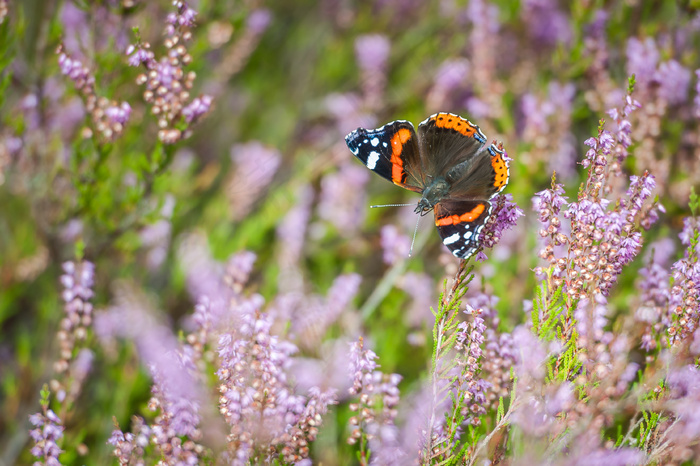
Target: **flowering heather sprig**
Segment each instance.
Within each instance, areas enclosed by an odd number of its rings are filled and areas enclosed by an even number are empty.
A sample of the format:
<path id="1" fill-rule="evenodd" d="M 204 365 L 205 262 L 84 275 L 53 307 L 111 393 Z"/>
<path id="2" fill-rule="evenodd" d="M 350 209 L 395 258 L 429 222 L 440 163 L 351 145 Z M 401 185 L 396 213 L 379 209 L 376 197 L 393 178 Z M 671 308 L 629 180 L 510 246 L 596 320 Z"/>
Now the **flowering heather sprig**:
<path id="1" fill-rule="evenodd" d="M 643 41 L 633 37 L 628 40 L 626 49 L 627 65 L 627 76 L 635 75 L 637 81 L 642 87 L 646 89 L 655 76 L 657 65 L 660 59 L 660 55 L 653 38 L 648 37 Z"/>
<path id="2" fill-rule="evenodd" d="M 683 243 L 686 247 L 686 251 L 684 257 L 673 264 L 672 269 L 672 276 L 673 280 L 669 300 L 669 306 L 674 318 L 674 323 L 668 330 L 671 344 L 676 345 L 693 335 L 700 323 L 700 264 L 698 250 L 698 245 L 700 241 L 700 231 L 696 217 L 684 221 L 684 228 L 680 236 Z M 693 191 L 691 198 L 691 209 L 695 215 L 698 206 L 697 197 Z"/>
<path id="3" fill-rule="evenodd" d="M 632 143 L 631 134 L 632 130 L 632 126 L 628 118 L 631 113 L 642 106 L 642 105 L 629 94 L 625 98 L 625 104 L 621 111 L 616 108 L 608 110 L 607 114 L 612 118 L 616 125 L 614 132 L 618 143 L 615 148 L 614 154 L 617 159 L 617 163 L 613 162 L 611 169 L 614 173 L 621 174 L 621 165 L 628 156 L 628 149 Z M 630 81 L 630 87 L 634 86 L 634 75 Z"/>
<path id="4" fill-rule="evenodd" d="M 73 81 L 75 87 L 81 95 L 84 101 L 86 109 L 90 114 L 94 129 L 103 138 L 108 141 L 112 141 L 120 136 L 131 115 L 131 106 L 126 102 L 111 101 L 104 97 L 98 97 L 95 88 L 95 79 L 88 68 L 77 59 L 69 56 L 60 44 L 57 51 L 59 65 L 62 73 Z M 86 131 L 83 136 L 92 137 L 92 131 Z"/>
<path id="5" fill-rule="evenodd" d="M 443 108 L 448 107 L 452 104 L 451 96 L 465 86 L 466 82 L 465 77 L 469 76 L 470 68 L 469 61 L 463 58 L 455 58 L 444 61 L 438 68 L 435 74 L 433 86 L 428 94 L 426 98 L 426 108 L 432 111 L 438 111 Z"/>
<path id="6" fill-rule="evenodd" d="M 330 325 L 337 321 L 342 313 L 349 305 L 357 293 L 362 279 L 359 274 L 345 274 L 336 277 L 325 298 L 318 296 L 312 296 L 302 300 L 298 303 L 295 315 L 291 316 L 291 333 L 304 348 L 313 349 L 321 342 Z"/>
<path id="7" fill-rule="evenodd" d="M 390 53 L 391 45 L 388 38 L 382 35 L 376 34 L 359 36 L 355 42 L 355 53 L 362 75 L 363 102 L 367 108 L 377 110 L 382 106 L 384 89 L 386 82 L 386 77 L 387 61 Z"/>
<path id="8" fill-rule="evenodd" d="M 286 462 L 297 462 L 308 456 L 308 439 L 315 439 L 315 431 L 307 430 L 303 436 L 298 435 L 298 430 L 305 428 L 318 428 L 320 415 L 333 400 L 332 393 L 322 393 L 318 390 L 311 391 L 309 400 L 294 394 L 287 380 L 286 370 L 289 366 L 291 354 L 297 350 L 295 346 L 270 334 L 273 319 L 260 311 L 263 301 L 260 296 L 254 296 L 247 301 L 240 303 L 235 311 L 241 318 L 235 331 L 221 334 L 219 341 L 220 368 L 217 372 L 220 382 L 219 410 L 231 428 L 228 441 L 230 460 L 235 464 L 244 464 L 248 461 L 258 462 L 263 458 L 280 455 Z"/>
<path id="9" fill-rule="evenodd" d="M 473 80 L 472 96 L 463 103 L 454 101 L 452 105 L 463 104 L 474 118 L 498 117 L 503 111 L 502 96 L 505 90 L 496 77 L 497 69 L 497 58 L 488 50 L 498 50 L 499 31 L 501 26 L 498 19 L 499 15 L 498 6 L 482 0 L 471 0 L 465 10 L 465 15 L 471 26 L 471 31 L 469 37 L 469 49 L 471 53 L 471 62 L 480 64 L 472 68 L 472 72 L 469 78 Z"/>
<path id="10" fill-rule="evenodd" d="M 114 420 L 115 428 L 107 442 L 115 447 L 112 453 L 116 458 L 121 466 L 132 465 L 144 465 L 145 448 L 149 445 L 149 440 L 152 433 L 150 428 L 141 417 L 135 415 L 132 419 L 132 432 L 123 433 L 120 429 L 115 417 Z"/>
<path id="11" fill-rule="evenodd" d="M 350 371 L 353 377 L 352 384 L 348 391 L 350 395 L 357 396 L 358 401 L 350 404 L 350 410 L 358 414 L 351 417 L 349 423 L 353 427 L 347 442 L 352 445 L 360 443 L 359 459 L 361 464 L 369 464 L 369 455 L 368 442 L 372 451 L 377 451 L 382 458 L 381 463 L 397 464 L 401 453 L 398 447 L 394 422 L 397 414 L 396 408 L 399 401 L 399 395 L 398 384 L 402 377 L 397 374 L 384 374 L 376 369 L 380 367 L 375 361 L 377 355 L 372 350 L 364 348 L 364 340 L 361 336 L 357 342 L 351 343 L 350 354 Z M 392 459 L 385 456 L 390 450 L 395 455 Z M 380 458 L 373 458 L 373 462 L 380 461 Z"/>
<path id="12" fill-rule="evenodd" d="M 158 118 L 159 139 L 169 145 L 189 136 L 189 126 L 208 112 L 212 103 L 212 96 L 204 95 L 191 99 L 190 92 L 197 74 L 192 71 L 187 72 L 183 69 L 192 62 L 192 58 L 187 49 L 186 44 L 192 37 L 191 29 L 194 25 L 195 11 L 184 1 L 174 0 L 173 5 L 177 11 L 168 14 L 166 21 L 164 46 L 168 51 L 167 56 L 157 61 L 148 43 L 139 41 L 136 45 L 130 45 L 126 51 L 130 66 L 144 66 L 148 71 L 139 75 L 136 80 L 137 84 L 146 86 L 143 96 L 145 101 L 152 105 L 150 112 Z"/>
<path id="13" fill-rule="evenodd" d="M 645 324 L 645 329 L 641 339 L 641 347 L 648 352 L 655 350 L 663 331 L 671 325 L 670 317 L 666 311 L 668 309 L 670 293 L 669 286 L 669 273 L 663 265 L 670 256 L 670 251 L 660 251 L 661 248 L 672 250 L 673 246 L 667 246 L 664 242 L 660 241 L 652 245 L 652 254 L 649 254 L 648 261 L 639 271 L 640 280 L 637 287 L 641 292 L 639 299 L 640 304 L 635 314 L 635 319 Z"/>
<path id="14" fill-rule="evenodd" d="M 562 223 L 560 217 L 561 210 L 568 205 L 563 186 L 564 185 L 556 183 L 556 174 L 553 174 L 550 188 L 536 193 L 532 200 L 533 206 L 533 210 L 538 213 L 538 219 L 543 228 L 539 229 L 539 236 L 545 239 L 544 247 L 538 253 L 539 257 L 547 261 L 550 266 L 554 266 L 555 278 L 566 268 L 566 261 L 562 258 L 558 259 L 555 253 L 555 247 L 567 244 L 568 240 L 568 236 L 561 231 L 562 227 Z M 541 267 L 535 270 L 539 276 L 542 272 Z M 554 284 L 558 287 L 558 282 Z"/>
<path id="15" fill-rule="evenodd" d="M 485 342 L 483 354 L 481 371 L 483 380 L 488 386 L 484 408 L 489 406 L 493 409 L 497 409 L 499 398 L 504 398 L 508 396 L 512 385 L 511 370 L 516 361 L 516 350 L 511 333 L 497 331 L 500 321 L 495 306 L 498 301 L 497 297 L 481 292 L 467 298 L 471 309 L 478 309 L 486 327 L 483 333 Z"/>
<path id="16" fill-rule="evenodd" d="M 601 126 L 598 137 L 586 139 L 585 144 L 590 147 L 582 164 L 588 171 L 588 177 L 578 197 L 578 202 L 571 203 L 564 215 L 571 223 L 571 232 L 568 249 L 571 261 L 565 261 L 561 264 L 567 266 L 567 293 L 574 299 L 582 299 L 587 293 L 600 292 L 606 294 L 615 282 L 622 268 L 634 258 L 641 248 L 641 236 L 636 225 L 641 219 L 642 208 L 655 185 L 653 177 L 647 172 L 640 177 L 631 177 L 630 187 L 627 191 L 627 199 L 621 198 L 613 210 L 607 210 L 611 201 L 603 197 L 608 191 L 609 158 L 615 145 L 612 135 Z"/>
<path id="17" fill-rule="evenodd" d="M 267 147 L 258 141 L 252 141 L 247 143 L 234 145 L 231 149 L 231 159 L 235 164 L 235 169 L 226 186 L 226 192 L 229 202 L 230 212 L 235 220 L 241 220 L 249 213 L 254 204 L 265 191 L 271 182 L 281 163 L 281 154 L 276 149 Z"/>
<path id="18" fill-rule="evenodd" d="M 150 369 L 153 378 L 152 395 L 148 405 L 151 412 L 156 410 L 157 414 L 150 427 L 151 441 L 157 448 L 166 464 L 198 464 L 204 449 L 198 442 L 201 438 L 199 408 L 199 403 L 196 398 L 186 393 L 176 386 L 172 386 L 172 377 L 163 377 L 163 371 L 152 365 Z M 182 358 L 172 354 L 171 361 L 173 365 L 165 370 L 172 371 L 189 372 L 192 376 L 195 371 L 193 367 L 186 367 Z"/>
<path id="19" fill-rule="evenodd" d="M 280 291 L 285 292 L 301 290 L 302 277 L 298 269 L 300 261 L 302 257 L 309 220 L 311 216 L 311 208 L 314 197 L 314 192 L 312 186 L 303 186 L 299 191 L 297 204 L 290 209 L 276 228 L 277 239 L 281 249 L 277 256 L 280 267 Z"/>
<path id="20" fill-rule="evenodd" d="M 257 257 L 255 253 L 248 251 L 243 251 L 235 254 L 230 257 L 226 264 L 223 279 L 225 284 L 232 289 L 234 293 L 240 295 L 250 276 Z"/>
<path id="21" fill-rule="evenodd" d="M 392 265 L 398 261 L 407 257 L 411 244 L 411 239 L 409 236 L 401 234 L 396 226 L 391 224 L 385 224 L 380 231 L 380 241 L 383 251 L 382 257 L 385 264 Z"/>
<path id="22" fill-rule="evenodd" d="M 67 372 L 72 359 L 76 343 L 86 339 L 88 330 L 92 324 L 92 314 L 93 308 L 90 300 L 93 296 L 92 288 L 94 284 L 94 264 L 87 261 L 76 262 L 68 261 L 63 264 L 64 273 L 60 278 L 61 282 L 64 287 L 62 297 L 65 303 L 65 315 L 61 322 L 58 336 L 60 347 L 59 354 L 60 358 L 54 365 L 54 370 L 59 373 Z"/>
<path id="23" fill-rule="evenodd" d="M 337 172 L 326 175 L 321 181 L 321 192 L 317 208 L 319 217 L 333 224 L 341 236 L 353 236 L 362 225 L 366 215 L 366 196 L 364 187 L 369 180 L 369 171 L 355 163 L 346 163 L 341 166 Z M 338 206 L 344 206 L 340 210 Z"/>
<path id="24" fill-rule="evenodd" d="M 569 43 L 572 37 L 572 33 L 568 18 L 564 13 L 559 10 L 557 2 L 553 0 L 525 0 L 523 6 L 522 11 L 525 21 L 529 27 L 530 33 L 535 40 L 546 45 L 552 45 L 558 43 Z"/>
<path id="25" fill-rule="evenodd" d="M 459 412 L 465 421 L 478 426 L 481 422 L 480 416 L 486 413 L 485 398 L 485 388 L 489 385 L 479 378 L 480 370 L 480 364 L 483 352 L 484 334 L 486 327 L 481 316 L 481 309 L 476 309 L 467 304 L 465 313 L 473 318 L 469 321 L 460 323 L 457 328 L 455 350 L 459 354 L 456 358 L 457 367 L 461 369 L 461 375 L 455 380 L 454 395 L 455 408 L 459 406 Z M 448 429 L 453 429 L 456 418 L 452 418 L 453 424 L 448 423 Z"/>
<path id="26" fill-rule="evenodd" d="M 39 460 L 34 463 L 36 465 L 57 466 L 61 464 L 59 460 L 59 455 L 63 452 L 57 443 L 63 436 L 64 427 L 61 420 L 49 407 L 49 393 L 48 388 L 44 386 L 41 400 L 42 412 L 33 414 L 29 416 L 30 423 L 35 427 L 28 433 L 35 443 L 31 450 L 31 454 Z"/>
<path id="27" fill-rule="evenodd" d="M 481 249 L 477 258 L 484 256 L 483 252 L 483 248 L 493 248 L 500 240 L 504 231 L 512 229 L 516 224 L 518 218 L 524 215 L 523 211 L 513 200 L 512 194 L 498 195 L 494 203 L 493 211 L 484 227 L 480 237 L 481 243 Z"/>

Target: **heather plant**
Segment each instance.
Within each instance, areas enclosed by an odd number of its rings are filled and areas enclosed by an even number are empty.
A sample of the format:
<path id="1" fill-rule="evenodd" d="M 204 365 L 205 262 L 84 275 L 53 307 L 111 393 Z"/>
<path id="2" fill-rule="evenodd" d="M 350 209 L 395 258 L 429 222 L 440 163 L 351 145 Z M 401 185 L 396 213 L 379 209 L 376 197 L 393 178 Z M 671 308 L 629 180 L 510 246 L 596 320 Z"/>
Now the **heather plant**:
<path id="1" fill-rule="evenodd" d="M 700 10 L 697 2 L 511 0 L 334 2 L 238 2 L 109 0 L 0 2 L 0 464 L 363 464 L 610 464 L 694 464 L 700 462 L 700 197 Z M 470 119 L 503 151 L 511 172 L 508 186 L 494 198 L 475 253 L 464 261 L 451 256 L 429 220 L 416 223 L 417 196 L 383 182 L 353 157 L 343 141 L 348 132 L 402 119 L 417 123 L 434 112 L 452 112 Z"/>

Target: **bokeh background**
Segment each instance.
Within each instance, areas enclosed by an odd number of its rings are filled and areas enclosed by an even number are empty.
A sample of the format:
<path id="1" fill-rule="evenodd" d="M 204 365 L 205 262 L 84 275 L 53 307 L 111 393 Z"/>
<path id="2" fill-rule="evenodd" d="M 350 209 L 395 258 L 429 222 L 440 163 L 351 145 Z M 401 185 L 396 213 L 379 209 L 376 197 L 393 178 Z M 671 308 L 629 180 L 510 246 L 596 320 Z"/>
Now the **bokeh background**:
<path id="1" fill-rule="evenodd" d="M 126 433 L 135 414 L 151 422 L 152 374 L 148 368 L 164 352 L 195 341 L 195 305 L 260 294 L 259 311 L 271 314 L 271 333 L 297 346 L 284 367 L 288 383 L 301 395 L 313 386 L 336 390 L 337 403 L 326 413 L 310 457 L 325 464 L 356 464 L 357 445 L 349 445 L 351 405 L 350 343 L 362 335 L 384 373 L 402 376 L 385 383 L 399 387 L 401 403 L 390 420 L 405 441 L 420 445 L 419 408 L 430 373 L 434 317 L 444 280 L 456 273 L 460 262 L 447 252 L 429 219 L 420 224 L 411 258 L 407 258 L 416 219 L 412 206 L 369 209 L 370 204 L 416 203 L 418 198 L 371 173 L 346 148 L 343 136 L 358 127 L 374 128 L 398 118 L 418 123 L 436 111 L 454 112 L 476 122 L 489 139 L 502 141 L 511 159 L 508 193 L 525 214 L 476 265 L 468 296 L 493 308 L 486 324 L 501 338 L 528 321 L 538 277 L 541 226 L 531 204 L 534 194 L 551 186 L 553 173 L 573 200 L 588 172 L 580 165 L 603 118 L 607 129 L 619 135 L 619 120 L 605 112 L 624 108 L 630 76 L 635 75 L 632 96 L 642 106 L 629 115 L 630 155 L 617 162 L 624 176 L 651 173 L 657 182 L 653 194 L 664 207 L 657 222 L 643 233 L 645 244 L 663 245 L 668 263 L 683 255 L 682 232 L 691 188 L 700 182 L 699 5 L 696 1 L 414 0 L 191 1 L 179 6 L 168 1 L 110 0 L 96 1 L 0 0 L 0 463 L 32 464 L 31 414 L 41 412 L 41 390 L 62 421 L 62 464 L 105 464 L 115 460 L 109 440 L 116 420 Z M 203 446 L 215 452 L 224 450 L 229 427 L 218 413 L 217 341 L 202 341 Z M 652 248 L 643 247 L 621 274 L 608 302 L 608 330 L 617 316 L 633 314 L 639 276 Z M 632 414 L 618 412 L 606 429 L 627 428 Z M 76 317 L 69 304 L 77 298 L 93 307 Z M 629 360 L 646 361 L 637 340 Z M 483 421 L 496 418 L 495 404 Z M 507 450 L 523 460 L 522 450 Z M 146 458 L 162 458 L 156 449 Z M 415 459 L 418 447 L 405 453 Z"/>

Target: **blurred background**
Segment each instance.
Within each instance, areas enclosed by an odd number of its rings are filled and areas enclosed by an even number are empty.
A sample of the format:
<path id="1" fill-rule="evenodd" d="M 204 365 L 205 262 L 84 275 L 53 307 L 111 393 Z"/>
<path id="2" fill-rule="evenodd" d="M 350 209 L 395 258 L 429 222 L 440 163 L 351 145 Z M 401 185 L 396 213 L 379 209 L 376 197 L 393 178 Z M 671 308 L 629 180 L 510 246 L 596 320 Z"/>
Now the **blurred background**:
<path id="1" fill-rule="evenodd" d="M 526 214 L 476 266 L 470 292 L 493 297 L 497 328 L 506 333 L 525 320 L 536 276 L 539 223 L 531 207 L 531 196 L 550 185 L 553 172 L 573 198 L 586 174 L 579 165 L 602 119 L 612 132 L 620 120 L 606 111 L 624 108 L 629 76 L 636 75 L 633 96 L 642 106 L 630 115 L 632 146 L 620 169 L 629 174 L 653 173 L 664 215 L 644 236 L 647 242 L 679 233 L 691 189 L 700 179 L 699 85 L 700 5 L 696 1 L 507 0 L 247 1 L 189 1 L 193 19 L 168 1 L 110 0 L 94 1 L 0 0 L 0 463 L 31 464 L 30 414 L 40 412 L 40 391 L 63 371 L 56 361 L 75 359 L 82 348 L 86 366 L 77 396 L 64 411 L 63 464 L 101 464 L 110 461 L 113 415 L 125 432 L 133 414 L 149 417 L 151 378 L 135 334 L 111 330 L 109 319 L 99 319 L 134 299 L 149 317 L 139 325 L 168 328 L 175 342 L 191 333 L 193 309 L 204 295 L 214 300 L 238 285 L 237 293 L 260 294 L 275 317 L 274 331 L 298 347 L 289 379 L 304 391 L 313 384 L 339 389 L 340 404 L 327 415 L 312 457 L 327 464 L 354 464 L 353 446 L 348 445 L 347 345 L 361 335 L 378 356 L 382 372 L 400 374 L 402 402 L 418 396 L 429 367 L 433 314 L 444 278 L 454 275 L 459 262 L 443 246 L 430 220 L 421 223 L 412 257 L 407 258 L 416 219 L 413 206 L 369 209 L 369 204 L 416 203 L 419 196 L 391 185 L 365 168 L 346 148 L 343 136 L 358 127 L 374 128 L 398 118 L 418 123 L 437 111 L 458 113 L 479 125 L 489 140 L 502 141 L 511 159 L 509 193 Z M 95 307 L 84 334 L 65 356 L 66 311 L 66 262 L 95 264 L 85 275 L 83 295 Z M 610 298 L 617 312 L 625 308 L 640 263 L 635 262 L 620 278 L 619 292 Z M 210 445 L 223 441 L 225 426 L 219 432 Z"/>

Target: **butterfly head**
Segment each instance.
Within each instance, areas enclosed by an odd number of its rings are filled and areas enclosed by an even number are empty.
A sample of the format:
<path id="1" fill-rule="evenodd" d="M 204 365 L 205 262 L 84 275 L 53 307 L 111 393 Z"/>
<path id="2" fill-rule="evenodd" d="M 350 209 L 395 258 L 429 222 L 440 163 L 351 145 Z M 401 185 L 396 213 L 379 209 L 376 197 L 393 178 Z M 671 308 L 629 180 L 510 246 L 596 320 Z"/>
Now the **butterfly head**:
<path id="1" fill-rule="evenodd" d="M 435 177 L 432 181 L 425 189 L 423 192 L 423 196 L 414 211 L 422 216 L 430 212 L 439 201 L 446 197 L 451 187 L 450 183 L 444 177 Z"/>

